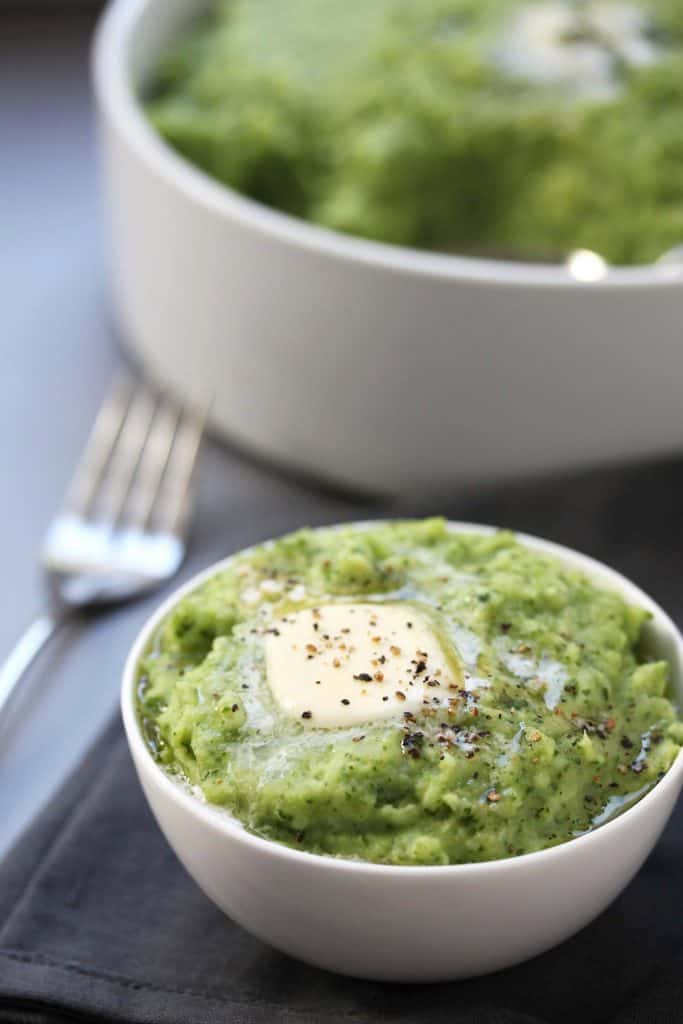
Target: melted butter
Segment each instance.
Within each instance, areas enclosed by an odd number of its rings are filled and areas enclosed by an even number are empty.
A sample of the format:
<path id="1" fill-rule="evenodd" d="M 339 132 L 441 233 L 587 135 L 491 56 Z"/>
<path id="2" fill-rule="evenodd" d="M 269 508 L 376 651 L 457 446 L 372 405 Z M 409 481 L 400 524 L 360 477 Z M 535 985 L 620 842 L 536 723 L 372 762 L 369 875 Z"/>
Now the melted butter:
<path id="1" fill-rule="evenodd" d="M 449 686 L 455 686 L 454 672 L 429 622 L 408 604 L 336 603 L 294 612 L 277 621 L 266 637 L 266 670 L 269 687 L 282 712 L 309 727 L 327 729 L 394 717 L 406 712 L 415 713 L 436 697 L 448 702 Z"/>
<path id="2" fill-rule="evenodd" d="M 525 654 L 506 649 L 506 642 L 501 639 L 496 642 L 496 646 L 500 660 L 510 673 L 530 689 L 541 692 L 546 706 L 550 710 L 554 710 L 560 702 L 568 676 L 566 668 L 560 663 L 544 655 L 538 660 Z"/>

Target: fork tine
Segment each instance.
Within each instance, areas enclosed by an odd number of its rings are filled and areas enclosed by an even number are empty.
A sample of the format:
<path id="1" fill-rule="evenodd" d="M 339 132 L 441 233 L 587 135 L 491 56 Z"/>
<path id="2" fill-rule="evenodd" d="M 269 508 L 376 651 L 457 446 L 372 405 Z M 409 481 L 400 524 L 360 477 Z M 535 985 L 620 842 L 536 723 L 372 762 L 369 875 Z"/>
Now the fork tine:
<path id="1" fill-rule="evenodd" d="M 155 411 L 156 401 L 144 385 L 138 385 L 128 408 L 112 453 L 107 472 L 97 499 L 96 516 L 112 527 L 117 525 L 122 518 L 128 498 L 146 443 Z"/>
<path id="2" fill-rule="evenodd" d="M 132 391 L 132 380 L 125 374 L 121 374 L 101 406 L 82 455 L 69 486 L 65 500 L 65 511 L 70 514 L 86 517 L 89 513 L 113 451 L 116 445 L 129 407 Z"/>
<path id="3" fill-rule="evenodd" d="M 195 468 L 205 427 L 209 406 L 207 405 L 197 412 L 186 412 L 181 415 L 168 461 L 167 469 L 161 491 L 156 525 L 160 531 L 182 537 L 185 527 Z"/>
<path id="4" fill-rule="evenodd" d="M 173 447 L 181 415 L 179 408 L 166 398 L 162 398 L 155 412 L 136 475 L 132 483 L 128 506 L 125 517 L 126 525 L 141 531 L 147 527 L 154 507 L 161 489 L 164 476 Z"/>

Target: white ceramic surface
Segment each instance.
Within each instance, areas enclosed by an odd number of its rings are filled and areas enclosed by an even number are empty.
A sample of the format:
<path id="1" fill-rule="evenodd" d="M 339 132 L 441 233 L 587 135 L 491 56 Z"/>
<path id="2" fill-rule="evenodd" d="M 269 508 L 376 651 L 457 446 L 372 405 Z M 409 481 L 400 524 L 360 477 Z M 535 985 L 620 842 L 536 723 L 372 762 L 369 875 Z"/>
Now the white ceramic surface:
<path id="1" fill-rule="evenodd" d="M 391 981 L 432 981 L 468 977 L 512 965 L 550 948 L 583 927 L 614 899 L 640 867 L 664 827 L 683 783 L 683 752 L 661 782 L 637 804 L 616 819 L 593 832 L 546 851 L 488 863 L 445 867 L 401 867 L 369 864 L 307 854 L 252 836 L 225 812 L 200 801 L 158 768 L 143 741 L 135 713 L 136 666 L 156 627 L 180 597 L 226 565 L 228 560 L 207 570 L 171 596 L 145 626 L 134 645 L 125 668 L 122 690 L 122 714 L 132 755 L 147 799 L 166 837 L 195 881 L 226 914 L 262 940 L 311 964 L 354 976 Z M 647 632 L 651 650 L 670 662 L 678 704 L 683 703 L 683 639 L 670 619 L 650 598 L 622 576 L 591 559 L 545 541 L 519 535 L 525 543 L 587 573 L 596 584 L 617 590 L 625 599 L 649 609 L 653 617 Z M 453 530 L 490 530 L 468 524 L 452 524 Z"/>
<path id="2" fill-rule="evenodd" d="M 283 463 L 346 485 L 392 492 L 507 476 L 592 461 L 678 450 L 682 434 L 679 381 L 683 367 L 683 278 L 677 265 L 614 270 L 598 283 L 577 282 L 566 269 L 443 256 L 363 241 L 330 232 L 267 209 L 214 182 L 170 150 L 151 130 L 135 99 L 135 89 L 146 81 L 162 47 L 207 0 L 115 0 L 101 23 L 95 50 L 95 77 L 108 194 L 115 304 L 125 337 L 153 377 L 183 396 L 200 400 L 212 391 L 214 427 L 249 447 Z"/>

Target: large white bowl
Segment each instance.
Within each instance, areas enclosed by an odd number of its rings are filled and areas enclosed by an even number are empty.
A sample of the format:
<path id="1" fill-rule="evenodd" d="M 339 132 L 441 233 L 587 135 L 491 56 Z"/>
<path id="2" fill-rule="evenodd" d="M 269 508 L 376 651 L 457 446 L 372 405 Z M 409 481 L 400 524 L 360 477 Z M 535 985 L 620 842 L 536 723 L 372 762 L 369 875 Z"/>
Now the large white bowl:
<path id="1" fill-rule="evenodd" d="M 213 392 L 213 422 L 220 431 L 275 460 L 337 482 L 377 491 L 398 491 L 533 472 L 549 467 L 680 449 L 680 380 L 683 369 L 683 277 L 674 265 L 612 270 L 599 282 L 581 282 L 566 269 L 444 256 L 358 240 L 318 228 L 255 203 L 216 182 L 173 152 L 150 128 L 136 98 L 166 43 L 208 0 L 115 0 L 101 22 L 95 47 L 94 70 L 108 192 L 115 304 L 125 337 L 153 376 L 183 397 L 202 401 Z"/>
<path id="2" fill-rule="evenodd" d="M 146 624 L 131 650 L 123 676 L 122 712 L 129 745 L 145 794 L 165 836 L 192 877 L 223 911 L 250 932 L 286 953 L 329 970 L 371 979 L 395 981 L 430 981 L 462 978 L 497 970 L 538 954 L 570 936 L 601 912 L 623 889 L 647 857 L 667 821 L 683 783 L 683 752 L 660 782 L 642 800 L 609 824 L 552 849 L 504 860 L 460 866 L 432 867 L 386 866 L 308 854 L 253 836 L 223 810 L 206 804 L 169 776 L 154 762 L 139 729 L 135 706 L 138 663 L 160 622 L 182 596 L 227 565 L 230 558 L 208 569 L 171 596 Z M 618 591 L 626 600 L 648 609 L 653 615 L 646 632 L 649 650 L 670 663 L 677 702 L 683 700 L 683 639 L 670 618 L 645 593 L 616 572 L 587 557 L 545 541 L 520 534 L 522 542 L 586 573 L 597 585 Z M 454 522 L 452 529 L 490 532 L 490 528 Z"/>

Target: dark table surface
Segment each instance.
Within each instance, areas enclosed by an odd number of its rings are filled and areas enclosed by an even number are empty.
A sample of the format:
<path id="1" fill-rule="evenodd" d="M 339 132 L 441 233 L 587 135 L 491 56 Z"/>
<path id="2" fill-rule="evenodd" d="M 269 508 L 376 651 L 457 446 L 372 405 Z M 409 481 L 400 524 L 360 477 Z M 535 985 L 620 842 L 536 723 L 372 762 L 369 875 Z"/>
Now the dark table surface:
<path id="1" fill-rule="evenodd" d="M 106 284 L 106 247 L 101 225 L 93 109 L 88 77 L 88 50 L 95 16 L 91 9 L 57 11 L 54 3 L 42 13 L 0 9 L 0 490 L 0 561 L 3 583 L 0 623 L 0 658 L 43 606 L 44 593 L 36 560 L 44 530 L 59 502 L 96 411 L 122 356 L 110 320 Z M 77 762 L 115 709 L 121 667 L 132 638 L 159 597 L 153 597 L 81 627 L 70 627 L 56 641 L 30 674 L 0 741 L 0 857 Z M 309 521 L 319 522 L 349 516 L 351 505 L 278 478 L 211 443 L 204 452 L 196 527 L 183 578 L 236 547 Z M 254 501 L 263 509 L 257 528 L 251 511 Z"/>
<path id="2" fill-rule="evenodd" d="M 43 591 L 35 560 L 43 531 L 61 495 L 70 470 L 118 358 L 107 322 L 92 113 L 87 76 L 87 48 L 93 20 L 92 13 L 29 15 L 16 11 L 0 14 L 0 334 L 0 562 L 4 581 L 0 633 L 0 652 L 7 652 L 20 631 L 43 606 Z M 96 657 L 98 628 L 81 642 L 66 634 L 30 680 L 0 743 L 0 855 L 73 764 L 113 710 L 116 690 L 116 659 L 125 646 L 126 625 L 120 616 L 112 623 L 111 658 L 104 667 Z"/>
<path id="3" fill-rule="evenodd" d="M 102 236 L 92 102 L 88 79 L 88 51 L 95 13 L 86 7 L 58 13 L 53 2 L 41 13 L 0 7 L 0 481 L 0 563 L 3 581 L 0 623 L 0 656 L 43 605 L 43 591 L 36 559 L 44 529 L 57 506 L 94 415 L 122 356 L 110 320 L 106 287 L 105 242 Z M 541 534 L 582 549 L 631 574 L 682 621 L 680 514 L 683 496 L 683 465 L 671 461 L 492 488 L 485 493 L 455 495 L 438 503 L 418 496 L 400 506 L 400 513 L 417 514 L 441 511 L 454 517 L 499 523 Z M 75 764 L 115 710 L 121 666 L 135 633 L 159 598 L 154 596 L 88 624 L 66 629 L 30 674 L 0 741 L 0 857 Z M 257 465 L 212 442 L 203 456 L 196 524 L 183 578 L 236 548 L 298 526 L 382 514 L 387 508 L 322 492 Z M 634 415 L 648 415 L 647 396 Z"/>

